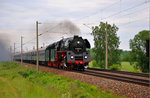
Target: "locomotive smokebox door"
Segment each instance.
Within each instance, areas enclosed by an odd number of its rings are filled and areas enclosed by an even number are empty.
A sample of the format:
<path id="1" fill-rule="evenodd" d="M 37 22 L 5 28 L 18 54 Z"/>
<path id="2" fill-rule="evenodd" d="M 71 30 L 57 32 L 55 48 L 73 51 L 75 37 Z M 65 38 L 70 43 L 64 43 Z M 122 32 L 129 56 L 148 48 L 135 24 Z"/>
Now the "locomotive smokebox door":
<path id="1" fill-rule="evenodd" d="M 90 52 L 88 51 L 84 52 L 80 54 L 75 54 L 75 53 L 71 51 L 67 51 L 67 61 L 71 61 L 73 63 L 76 61 L 84 61 L 88 63 L 88 61 L 91 61 Z"/>

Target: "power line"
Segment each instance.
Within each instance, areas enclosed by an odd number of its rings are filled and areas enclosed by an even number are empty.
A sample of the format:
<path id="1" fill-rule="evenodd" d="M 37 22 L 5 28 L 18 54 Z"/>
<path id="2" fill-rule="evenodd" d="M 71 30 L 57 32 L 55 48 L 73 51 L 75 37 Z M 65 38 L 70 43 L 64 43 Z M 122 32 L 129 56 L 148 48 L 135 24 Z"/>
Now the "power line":
<path id="1" fill-rule="evenodd" d="M 125 16 L 133 14 L 137 12 L 138 11 L 140 11 L 148 8 L 150 7 L 147 7 L 140 9 L 133 12 L 121 15 L 121 16 Z"/>
<path id="2" fill-rule="evenodd" d="M 137 12 L 138 11 L 133 11 L 135 12 L 125 14 L 121 16 L 125 16 L 133 14 Z M 130 8 L 126 9 L 125 9 L 121 11 L 121 13 L 127 10 L 132 9 Z M 142 5 L 146 3 L 150 3 L 148 2 L 144 2 L 139 4 L 138 5 Z M 142 9 L 139 9 L 140 11 L 144 9 L 148 8 L 150 7 L 146 7 Z M 139 7 L 137 5 L 135 6 L 131 8 Z M 112 15 L 119 15 L 115 13 L 115 14 Z M 96 24 L 94 23 L 88 23 L 91 24 Z M 118 11 L 117 13 L 119 13 Z M 109 15 L 109 17 L 110 17 L 110 16 Z M 108 17 L 107 16 L 107 18 L 108 18 Z M 103 19 L 104 19 L 104 18 L 103 17 Z M 106 19 L 106 18 L 105 17 L 105 19 Z"/>
<path id="3" fill-rule="evenodd" d="M 131 7 L 118 12 L 113 14 L 101 19 L 102 20 L 107 19 L 107 18 L 115 16 L 125 11 L 127 11 L 135 8 L 141 6 L 150 2 L 150 1 L 145 1 L 147 2 L 143 2 L 134 6 Z"/>
<path id="4" fill-rule="evenodd" d="M 145 4 L 150 3 L 150 0 L 146 1 L 145 1 L 141 3 L 140 3 L 129 8 L 125 9 L 113 14 L 101 19 L 102 20 L 107 19 L 107 18 L 115 16 L 124 12 L 135 8 L 141 6 Z M 130 14 L 127 14 L 124 16 L 132 14 L 131 12 Z M 91 16 L 93 16 L 92 14 Z M 86 18 L 85 16 L 84 18 Z"/>
<path id="5" fill-rule="evenodd" d="M 56 25 L 49 29 L 52 29 L 50 30 L 49 31 L 51 31 L 57 27 L 58 25 L 59 24 Z M 39 34 L 39 36 L 40 36 L 46 33 L 49 33 L 48 30 L 46 32 Z M 45 23 L 44 22 L 44 24 L 45 24 Z"/>
<path id="6" fill-rule="evenodd" d="M 107 6 L 107 7 L 100 9 L 100 11 L 106 10 L 107 9 L 119 3 L 120 2 L 122 1 L 120 0 L 116 2 Z M 88 17 L 90 17 L 100 12 L 98 11 L 94 12 L 92 15 L 88 15 L 80 18 L 76 20 L 76 21 L 84 19 Z"/>
<path id="7" fill-rule="evenodd" d="M 22 44 L 24 45 L 30 42 L 36 38 L 34 38 L 30 40 Z"/>
<path id="8" fill-rule="evenodd" d="M 122 26 L 136 22 L 141 21 L 147 19 L 149 19 L 149 16 L 147 17 L 136 20 L 132 21 L 122 24 L 121 24 L 117 26 Z"/>
<path id="9" fill-rule="evenodd" d="M 125 11 L 136 8 L 137 7 L 138 7 L 150 2 L 149 0 L 147 1 L 145 1 L 141 3 L 126 9 L 122 10 L 121 10 L 118 12 L 113 14 L 101 19 L 102 20 L 106 19 L 110 17 L 115 16 Z M 101 9 L 101 11 L 102 11 L 115 5 L 119 3 L 119 1 L 121 5 L 121 0 L 118 1 L 110 5 L 105 8 Z M 81 18 L 77 19 L 77 21 L 83 19 L 88 18 L 86 17 L 90 17 L 100 12 L 98 11 L 92 14 L 93 15 L 88 15 Z"/>
<path id="10" fill-rule="evenodd" d="M 122 26 L 130 24 L 136 22 L 141 21 L 147 19 L 149 19 L 150 17 L 148 17 L 150 16 L 139 19 L 128 22 L 118 25 L 116 26 Z"/>
<path id="11" fill-rule="evenodd" d="M 123 17 L 126 16 L 131 15 L 137 13 L 138 10 L 138 14 L 139 13 L 141 13 L 139 11 L 146 10 L 148 10 L 146 9 L 150 7 L 147 7 L 140 9 L 133 12 L 125 14 L 123 14 L 120 16 L 119 17 L 112 20 L 114 21 L 118 20 L 119 22 L 119 19 L 117 18 L 120 18 L 122 15 Z"/>

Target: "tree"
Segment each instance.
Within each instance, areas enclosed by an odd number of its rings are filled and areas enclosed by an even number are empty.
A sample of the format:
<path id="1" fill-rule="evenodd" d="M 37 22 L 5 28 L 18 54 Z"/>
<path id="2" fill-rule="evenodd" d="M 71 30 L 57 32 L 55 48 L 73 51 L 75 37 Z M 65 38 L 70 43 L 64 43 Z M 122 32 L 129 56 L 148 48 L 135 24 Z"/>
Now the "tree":
<path id="1" fill-rule="evenodd" d="M 149 59 L 150 58 L 146 57 L 146 40 L 149 39 L 150 39 L 150 31 L 146 30 L 142 30 L 144 31 L 141 31 L 137 34 L 135 35 L 134 39 L 130 39 L 130 49 L 132 50 L 131 53 L 131 62 L 137 62 L 136 64 L 136 68 L 140 68 L 142 72 L 149 72 Z"/>
<path id="2" fill-rule="evenodd" d="M 99 26 L 92 27 L 92 34 L 94 37 L 94 44 L 95 46 L 93 50 L 95 53 L 95 58 L 94 58 L 100 67 L 104 68 L 105 64 L 105 55 L 106 43 L 105 36 L 106 32 L 105 30 L 106 26 L 105 26 L 106 24 L 102 22 L 100 22 Z M 112 66 L 110 65 L 119 63 L 119 58 L 121 51 L 122 50 L 118 50 L 119 44 L 120 44 L 119 40 L 119 36 L 118 38 L 116 32 L 118 31 L 118 27 L 115 27 L 117 26 L 113 24 L 113 25 L 108 24 L 107 26 L 108 36 L 108 66 Z"/>

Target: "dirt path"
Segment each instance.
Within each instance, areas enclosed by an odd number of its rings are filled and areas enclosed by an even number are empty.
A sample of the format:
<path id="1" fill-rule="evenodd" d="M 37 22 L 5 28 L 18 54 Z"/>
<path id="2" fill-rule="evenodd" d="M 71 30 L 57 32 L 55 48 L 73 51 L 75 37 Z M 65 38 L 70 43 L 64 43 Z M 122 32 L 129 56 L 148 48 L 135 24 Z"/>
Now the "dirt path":
<path id="1" fill-rule="evenodd" d="M 0 77 L 0 80 L 8 85 L 16 98 L 20 98 L 19 97 L 15 89 L 10 82 L 8 82 L 6 78 Z"/>

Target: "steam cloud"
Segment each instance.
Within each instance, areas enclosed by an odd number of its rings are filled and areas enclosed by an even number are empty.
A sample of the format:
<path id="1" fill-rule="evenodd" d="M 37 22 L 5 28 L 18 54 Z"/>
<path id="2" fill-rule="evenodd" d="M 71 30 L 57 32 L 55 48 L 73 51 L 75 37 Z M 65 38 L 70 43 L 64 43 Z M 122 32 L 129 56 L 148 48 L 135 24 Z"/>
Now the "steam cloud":
<path id="1" fill-rule="evenodd" d="M 9 52 L 7 48 L 6 50 L 6 45 L 1 39 L 0 42 L 0 62 L 5 61 L 11 60 L 10 59 L 10 52 Z"/>
<path id="2" fill-rule="evenodd" d="M 61 21 L 49 21 L 51 22 L 47 21 L 43 22 L 40 24 L 39 24 L 38 28 L 39 32 L 39 36 L 40 34 L 42 35 L 40 36 L 39 37 L 39 47 L 42 47 L 53 43 L 54 42 L 58 41 L 58 40 L 62 39 L 63 36 L 65 38 L 70 37 L 74 37 L 72 36 L 77 35 L 81 33 L 79 28 L 72 22 L 69 20 L 63 20 Z M 28 38 L 29 38 L 33 39 L 33 40 L 29 42 L 31 43 L 30 46 L 31 44 L 35 45 L 36 41 L 35 39 L 32 38 L 35 36 L 35 33 L 36 35 L 35 30 L 37 28 L 32 28 L 36 26 L 34 25 L 33 25 L 31 29 L 31 33 L 28 34 Z M 29 44 L 28 42 L 27 44 Z"/>
<path id="3" fill-rule="evenodd" d="M 75 24 L 68 20 L 63 20 L 65 21 L 57 22 L 49 22 L 42 25 L 40 33 L 41 32 L 46 33 L 48 33 L 43 36 L 47 36 L 53 38 L 60 37 L 58 38 L 63 37 L 70 37 L 71 36 L 80 34 L 80 30 Z"/>
<path id="4" fill-rule="evenodd" d="M 42 37 L 40 37 L 44 42 L 45 40 L 45 38 L 51 38 L 49 39 L 55 41 L 55 39 L 60 39 L 62 37 L 72 37 L 72 36 L 80 34 L 80 29 L 72 22 L 68 20 L 64 20 L 59 22 L 54 21 L 52 22 L 47 22 L 43 23 L 40 25 L 39 26 L 39 34 L 41 33 L 45 33 L 47 34 L 43 34 Z M 7 35 L 3 33 L 1 33 L 0 36 L 0 62 L 3 61 L 7 61 L 11 59 L 11 55 L 13 54 L 11 54 L 9 48 L 8 50 L 8 46 L 10 46 L 8 42 L 11 42 L 7 39 L 9 39 L 8 37 L 8 33 Z M 35 36 L 35 33 L 30 33 L 29 35 L 29 39 L 31 36 Z M 48 42 L 49 45 L 52 42 Z M 35 31 L 35 28 L 34 29 Z"/>

